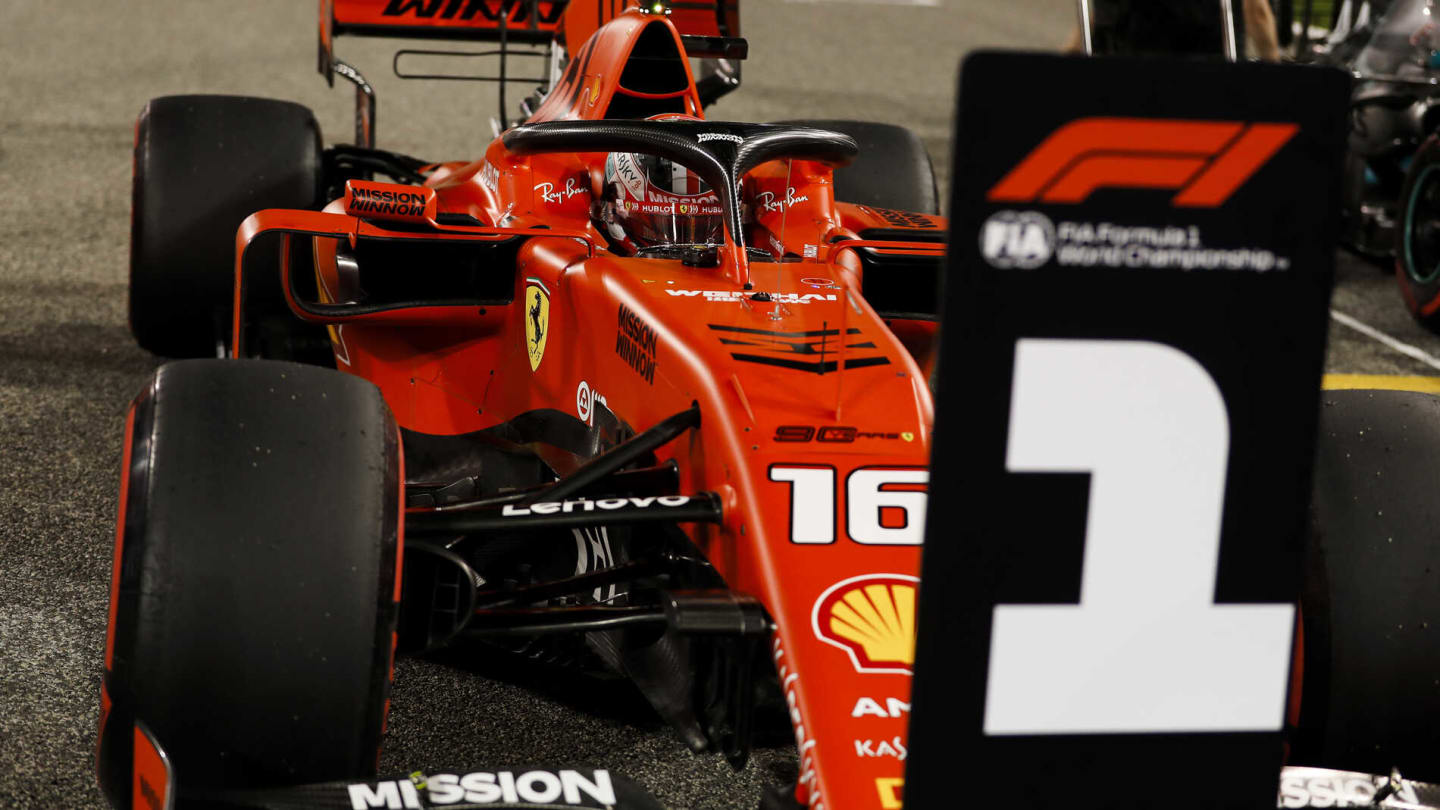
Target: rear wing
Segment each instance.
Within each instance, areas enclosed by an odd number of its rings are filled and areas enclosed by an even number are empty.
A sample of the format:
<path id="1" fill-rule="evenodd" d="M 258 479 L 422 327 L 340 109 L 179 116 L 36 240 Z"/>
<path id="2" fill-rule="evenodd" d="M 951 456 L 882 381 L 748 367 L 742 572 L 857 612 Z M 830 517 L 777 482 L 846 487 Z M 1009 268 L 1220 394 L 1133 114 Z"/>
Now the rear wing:
<path id="1" fill-rule="evenodd" d="M 546 45 L 563 32 L 572 55 L 595 30 L 628 8 L 640 5 L 639 0 L 603 0 L 594 4 L 564 0 L 320 0 L 319 26 L 320 72 L 333 82 L 334 38 L 343 35 L 514 43 Z M 737 58 L 735 41 L 740 37 L 739 0 L 703 0 L 673 4 L 666 0 L 644 4 L 662 7 L 684 39 L 688 55 L 696 57 Z"/>
<path id="2" fill-rule="evenodd" d="M 400 78 L 458 79 L 499 83 L 501 122 L 506 121 L 505 87 L 507 83 L 541 84 L 540 98 L 563 65 L 555 49 L 562 45 L 572 59 L 595 31 L 631 7 L 667 16 L 680 34 L 687 56 L 701 59 L 697 88 L 705 105 L 740 86 L 739 62 L 748 56 L 748 45 L 740 35 L 739 0 L 644 0 L 598 0 L 594 3 L 565 0 L 319 0 L 318 70 L 332 87 L 337 74 L 356 86 L 356 145 L 373 149 L 376 109 L 373 89 L 356 67 L 336 58 L 334 43 L 337 36 L 351 35 L 405 39 L 431 39 L 499 43 L 499 50 L 478 52 L 421 51 L 401 52 L 392 66 Z M 499 76 L 431 75 L 401 73 L 398 57 L 407 53 L 447 56 L 499 56 Z M 511 56 L 542 57 L 551 67 L 551 75 L 537 78 L 507 74 L 507 60 Z"/>
<path id="3" fill-rule="evenodd" d="M 570 0 L 320 0 L 321 45 L 323 49 L 334 36 L 347 35 L 482 41 L 499 41 L 504 38 L 519 42 L 543 44 L 550 41 L 559 28 Z"/>

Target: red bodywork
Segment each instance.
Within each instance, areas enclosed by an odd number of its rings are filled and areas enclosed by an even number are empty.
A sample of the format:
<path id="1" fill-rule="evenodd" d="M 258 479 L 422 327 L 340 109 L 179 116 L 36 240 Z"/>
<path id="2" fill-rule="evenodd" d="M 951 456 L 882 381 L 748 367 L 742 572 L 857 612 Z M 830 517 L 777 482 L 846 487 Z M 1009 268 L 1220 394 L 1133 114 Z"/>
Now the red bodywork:
<path id="1" fill-rule="evenodd" d="M 262 231 L 328 234 L 315 240 L 320 289 L 336 288 L 335 245 L 358 234 L 481 240 L 528 236 L 513 266 L 494 269 L 515 276 L 510 305 L 425 307 L 325 320 L 291 306 L 303 319 L 328 321 L 339 368 L 376 383 L 402 427 L 430 434 L 457 434 L 489 428 L 534 409 L 555 409 L 589 420 L 599 401 L 637 432 L 699 402 L 702 424 L 658 452 L 679 464 L 682 492 L 714 491 L 723 499 L 724 524 L 686 527 L 732 589 L 762 599 L 776 625 L 773 653 L 800 749 L 800 800 L 813 808 L 898 808 L 902 796 L 915 606 L 930 441 L 933 322 L 883 320 L 861 295 L 861 264 L 851 248 L 872 242 L 831 243 L 870 228 L 895 229 L 897 214 L 834 201 L 830 167 L 797 161 L 765 164 L 746 176 L 744 194 L 753 214 L 749 245 L 808 257 L 799 262 L 750 264 L 751 292 L 724 270 L 613 254 L 589 217 L 604 154 L 513 156 L 496 140 L 480 161 L 440 164 L 428 175 L 423 234 L 349 216 L 339 199 L 321 213 L 270 209 L 251 216 L 240 229 L 237 256 Z M 657 24 L 681 41 L 671 20 L 630 10 L 605 24 L 577 48 L 570 68 L 532 120 L 601 119 L 616 95 L 640 96 L 617 81 L 641 32 Z M 534 286 L 542 289 L 549 310 L 538 358 L 533 357 L 526 326 Z M 937 256 L 939 243 L 891 242 L 887 250 Z M 484 226 L 436 225 L 435 212 L 471 215 Z M 903 215 L 914 233 L 945 227 L 934 217 Z M 693 115 L 702 115 L 691 77 L 689 89 L 675 95 Z M 336 16 L 358 3 L 335 0 Z M 754 290 L 771 294 L 771 302 L 751 300 Z"/>

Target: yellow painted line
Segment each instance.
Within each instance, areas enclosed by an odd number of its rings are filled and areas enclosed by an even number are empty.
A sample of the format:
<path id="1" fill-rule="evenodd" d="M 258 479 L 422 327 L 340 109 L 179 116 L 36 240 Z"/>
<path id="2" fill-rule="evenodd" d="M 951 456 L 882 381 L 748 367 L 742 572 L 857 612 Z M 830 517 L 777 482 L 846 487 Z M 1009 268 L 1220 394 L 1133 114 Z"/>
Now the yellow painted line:
<path id="1" fill-rule="evenodd" d="M 1378 375 L 1355 374 L 1325 374 L 1322 381 L 1322 389 L 1329 390 L 1364 389 L 1377 390 L 1400 390 L 1434 394 L 1440 394 L 1440 377 L 1428 376 Z"/>

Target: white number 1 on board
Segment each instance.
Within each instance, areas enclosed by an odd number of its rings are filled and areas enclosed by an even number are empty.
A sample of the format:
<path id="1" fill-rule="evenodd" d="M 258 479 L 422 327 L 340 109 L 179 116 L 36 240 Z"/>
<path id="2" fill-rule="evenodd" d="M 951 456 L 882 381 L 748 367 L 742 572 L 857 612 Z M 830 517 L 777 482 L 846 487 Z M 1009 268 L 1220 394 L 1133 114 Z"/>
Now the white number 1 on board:
<path id="1" fill-rule="evenodd" d="M 994 609 L 984 727 L 988 735 L 1276 730 L 1283 720 L 1295 608 L 1287 604 L 1214 604 L 1230 424 L 1222 395 L 1208 372 L 1188 354 L 1163 344 L 1140 341 L 1025 339 L 1017 340 L 1006 469 L 1026 473 L 1089 473 L 1091 477 L 1079 605 L 999 604 Z"/>

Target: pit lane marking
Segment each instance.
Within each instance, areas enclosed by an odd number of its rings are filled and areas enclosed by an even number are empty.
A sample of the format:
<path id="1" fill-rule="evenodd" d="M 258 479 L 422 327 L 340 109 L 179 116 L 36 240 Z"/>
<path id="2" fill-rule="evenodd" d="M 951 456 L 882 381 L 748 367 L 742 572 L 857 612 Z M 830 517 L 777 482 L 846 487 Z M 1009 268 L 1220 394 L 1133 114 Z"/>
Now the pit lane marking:
<path id="1" fill-rule="evenodd" d="M 1389 348 L 1436 369 L 1440 369 L 1440 359 L 1412 345 L 1399 340 L 1344 313 L 1332 308 L 1330 312 L 1332 318 L 1338 322 L 1373 339 Z"/>
<path id="2" fill-rule="evenodd" d="M 1435 394 L 1440 394 L 1440 377 L 1372 374 L 1327 374 L 1323 377 L 1322 390 L 1396 390 Z"/>

